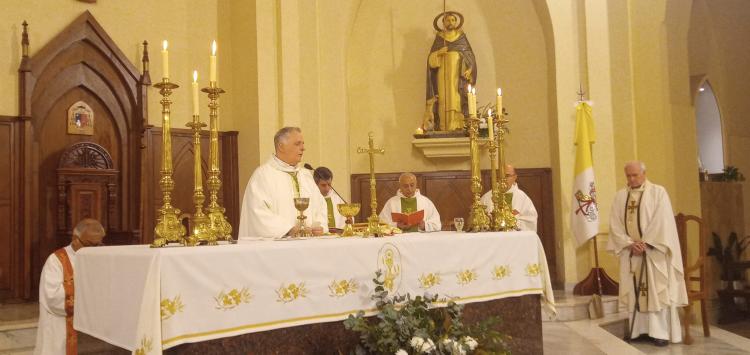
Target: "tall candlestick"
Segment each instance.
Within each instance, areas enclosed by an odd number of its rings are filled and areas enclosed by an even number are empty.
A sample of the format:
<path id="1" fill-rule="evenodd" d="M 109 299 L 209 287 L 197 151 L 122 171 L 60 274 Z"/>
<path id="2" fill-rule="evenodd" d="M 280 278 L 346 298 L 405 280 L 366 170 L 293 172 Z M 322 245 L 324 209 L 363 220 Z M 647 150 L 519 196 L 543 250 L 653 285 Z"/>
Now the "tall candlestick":
<path id="1" fill-rule="evenodd" d="M 197 70 L 194 70 L 193 75 L 192 89 L 193 111 L 193 116 L 195 117 L 199 116 L 199 90 L 197 80 L 198 75 Z"/>
<path id="2" fill-rule="evenodd" d="M 472 90 L 471 99 L 472 97 L 472 109 L 471 113 L 475 115 L 476 115 L 477 111 L 476 89 L 476 88 L 477 87 L 473 87 Z"/>
<path id="3" fill-rule="evenodd" d="M 490 140 L 493 140 L 494 138 L 494 129 L 493 120 L 492 111 L 490 108 L 488 111 L 488 135 Z"/>
<path id="4" fill-rule="evenodd" d="M 161 52 L 162 56 L 162 64 L 163 78 L 169 78 L 169 74 L 168 55 L 168 41 L 164 39 L 163 44 L 163 48 Z"/>
<path id="5" fill-rule="evenodd" d="M 502 100 L 502 90 L 503 89 L 499 88 L 497 90 L 497 95 L 496 99 L 497 105 L 497 109 L 498 117 L 501 118 L 502 118 L 503 113 Z"/>
<path id="6" fill-rule="evenodd" d="M 214 40 L 211 47 L 212 49 L 210 59 L 210 65 L 209 80 L 210 84 L 215 84 L 217 81 L 217 56 L 216 58 L 217 44 L 215 40 Z"/>

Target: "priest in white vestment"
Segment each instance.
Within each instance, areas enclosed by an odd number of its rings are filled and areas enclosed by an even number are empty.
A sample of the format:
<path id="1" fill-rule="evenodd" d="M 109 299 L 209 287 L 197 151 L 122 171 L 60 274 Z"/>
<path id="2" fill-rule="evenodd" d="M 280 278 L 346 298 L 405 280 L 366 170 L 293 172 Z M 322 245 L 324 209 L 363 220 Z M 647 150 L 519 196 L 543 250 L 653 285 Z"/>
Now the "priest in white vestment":
<path id="1" fill-rule="evenodd" d="M 309 206 L 304 212 L 306 218 L 304 227 L 314 235 L 321 235 L 327 231 L 327 218 L 325 202 L 313 179 L 312 173 L 301 164 L 304 148 L 304 141 L 301 129 L 297 127 L 283 127 L 274 137 L 275 153 L 262 165 L 255 170 L 247 185 L 242 204 L 238 238 L 242 239 L 258 237 L 272 238 L 295 234 L 299 229 L 297 220 L 298 212 L 294 205 L 294 198 L 298 197 L 309 198 Z"/>
<path id="2" fill-rule="evenodd" d="M 399 178 L 399 189 L 396 195 L 390 198 L 385 204 L 379 215 L 381 220 L 406 232 L 414 232 L 423 231 L 427 232 L 440 231 L 442 226 L 439 214 L 431 200 L 421 194 L 417 186 L 416 176 L 411 173 L 403 173 Z M 411 213 L 420 211 L 424 210 L 424 217 L 422 221 L 414 225 L 408 225 L 394 222 L 392 218 L 392 213 Z"/>
<path id="3" fill-rule="evenodd" d="M 333 189 L 332 185 L 333 175 L 330 169 L 324 166 L 320 166 L 314 170 L 313 175 L 314 180 L 321 194 L 324 198 L 326 206 L 328 228 L 344 228 L 347 219 L 338 211 L 337 205 L 344 204 L 345 202 L 337 192 Z"/>
<path id="4" fill-rule="evenodd" d="M 82 248 L 101 245 L 105 232 L 101 224 L 93 219 L 84 219 L 73 229 L 73 239 L 69 245 L 56 251 L 48 257 L 42 269 L 39 288 L 39 317 L 36 342 L 33 354 L 40 355 L 77 354 L 77 334 L 73 326 L 74 294 L 73 274 L 75 267 L 76 252 Z"/>
<path id="5" fill-rule="evenodd" d="M 620 301 L 626 303 L 632 316 L 637 301 L 639 310 L 635 314 L 631 339 L 650 338 L 658 347 L 683 341 L 677 308 L 687 305 L 687 297 L 680 246 L 673 212 L 669 197 L 664 187 L 652 183 L 646 179 L 645 165 L 641 162 L 628 162 L 625 167 L 628 187 L 618 191 L 613 202 L 610 219 L 610 234 L 607 249 L 615 253 L 620 259 Z M 640 290 L 636 296 L 636 286 Z"/>
<path id="6" fill-rule="evenodd" d="M 517 220 L 517 226 L 519 230 L 537 232 L 537 224 L 538 214 L 531 200 L 525 192 L 519 189 L 516 182 L 517 176 L 514 167 L 508 163 L 505 167 L 505 183 L 510 187 L 506 192 L 512 194 L 512 201 L 511 205 L 512 211 Z M 492 199 L 492 190 L 490 190 L 481 197 L 481 203 L 486 206 L 488 214 L 494 210 L 494 205 Z"/>

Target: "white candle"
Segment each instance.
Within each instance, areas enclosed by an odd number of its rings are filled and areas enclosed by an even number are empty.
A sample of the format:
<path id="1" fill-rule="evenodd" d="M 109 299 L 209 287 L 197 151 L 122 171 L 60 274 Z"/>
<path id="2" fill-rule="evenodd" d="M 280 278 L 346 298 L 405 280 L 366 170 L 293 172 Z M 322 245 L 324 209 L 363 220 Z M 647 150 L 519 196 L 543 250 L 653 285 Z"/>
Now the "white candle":
<path id="1" fill-rule="evenodd" d="M 503 89 L 499 88 L 497 90 L 497 95 L 496 99 L 497 105 L 497 110 L 499 118 L 501 118 L 503 113 L 502 106 L 502 90 Z"/>
<path id="2" fill-rule="evenodd" d="M 167 40 L 163 40 L 163 48 L 161 52 L 162 56 L 162 64 L 163 78 L 169 78 L 169 74 L 168 55 L 168 44 Z"/>
<path id="3" fill-rule="evenodd" d="M 198 117 L 199 113 L 199 92 L 197 79 L 198 75 L 197 70 L 194 70 L 193 75 L 192 89 L 193 109 L 193 115 Z"/>
<path id="4" fill-rule="evenodd" d="M 473 106 L 472 91 L 473 89 L 471 85 L 469 83 L 468 88 L 467 94 L 468 108 L 469 113 L 470 117 L 474 112 Z"/>
<path id="5" fill-rule="evenodd" d="M 494 138 L 494 129 L 493 120 L 492 111 L 490 108 L 488 111 L 488 135 L 490 140 L 493 140 Z"/>
<path id="6" fill-rule="evenodd" d="M 217 80 L 217 56 L 216 58 L 217 44 L 215 40 L 214 40 L 211 47 L 210 66 L 209 78 L 210 84 L 215 84 Z"/>
<path id="7" fill-rule="evenodd" d="M 477 111 L 476 91 L 476 89 L 474 86 L 472 89 L 472 96 L 471 94 L 472 100 L 472 106 L 473 108 L 471 113 L 475 115 L 476 115 Z"/>

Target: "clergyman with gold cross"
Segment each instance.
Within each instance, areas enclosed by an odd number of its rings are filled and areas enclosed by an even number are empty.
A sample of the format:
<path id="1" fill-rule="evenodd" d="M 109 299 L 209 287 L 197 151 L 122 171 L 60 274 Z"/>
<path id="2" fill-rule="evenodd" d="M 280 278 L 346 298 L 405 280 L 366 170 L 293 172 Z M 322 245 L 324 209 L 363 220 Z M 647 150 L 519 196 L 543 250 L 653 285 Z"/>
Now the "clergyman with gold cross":
<path id="1" fill-rule="evenodd" d="M 687 298 L 681 252 L 674 216 L 670 200 L 665 188 L 652 183 L 646 179 L 646 167 L 642 162 L 634 161 L 626 164 L 624 168 L 628 186 L 618 191 L 614 199 L 610 217 L 610 234 L 607 249 L 615 253 L 620 259 L 620 302 L 627 304 L 630 313 L 635 315 L 631 339 L 648 339 L 658 346 L 664 346 L 683 341 L 677 308 L 687 304 Z M 637 302 L 638 310 L 634 309 Z"/>
<path id="2" fill-rule="evenodd" d="M 298 212 L 294 204 L 294 198 L 309 198 L 309 206 L 304 212 L 306 217 L 305 227 L 314 235 L 321 235 L 327 232 L 327 217 L 326 204 L 315 183 L 311 172 L 303 167 L 302 160 L 305 148 L 303 134 L 299 127 L 283 127 L 274 136 L 275 151 L 268 160 L 254 171 L 247 185 L 242 203 L 238 239 L 262 237 L 271 238 L 293 235 L 299 230 L 297 223 Z"/>

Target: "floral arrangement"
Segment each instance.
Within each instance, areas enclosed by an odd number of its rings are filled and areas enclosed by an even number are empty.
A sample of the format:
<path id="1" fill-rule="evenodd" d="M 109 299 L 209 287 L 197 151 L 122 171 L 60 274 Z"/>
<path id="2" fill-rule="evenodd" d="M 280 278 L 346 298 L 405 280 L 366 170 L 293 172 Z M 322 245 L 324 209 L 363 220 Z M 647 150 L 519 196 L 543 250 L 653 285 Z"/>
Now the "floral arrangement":
<path id="1" fill-rule="evenodd" d="M 398 355 L 421 354 L 446 355 L 485 354 L 509 354 L 505 341 L 508 337 L 494 329 L 499 323 L 498 317 L 490 317 L 472 326 L 465 326 L 461 321 L 463 306 L 449 300 L 446 307 L 438 308 L 432 305 L 440 300 L 437 295 L 426 295 L 412 298 L 410 294 L 390 296 L 384 285 L 381 271 L 376 271 L 375 292 L 371 297 L 375 301 L 378 312 L 375 317 L 365 318 L 362 310 L 355 315 L 350 315 L 344 322 L 345 328 L 360 333 L 360 342 L 354 354 L 394 354 Z"/>

